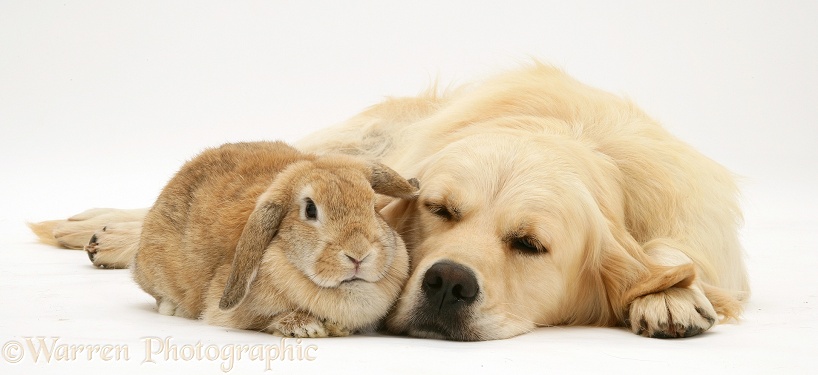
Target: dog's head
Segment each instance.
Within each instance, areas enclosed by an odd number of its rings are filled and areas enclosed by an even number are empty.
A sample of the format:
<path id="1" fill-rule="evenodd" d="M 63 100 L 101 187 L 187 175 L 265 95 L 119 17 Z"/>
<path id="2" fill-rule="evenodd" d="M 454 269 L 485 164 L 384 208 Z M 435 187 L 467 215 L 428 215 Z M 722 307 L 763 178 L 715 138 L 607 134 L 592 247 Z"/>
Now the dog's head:
<path id="1" fill-rule="evenodd" d="M 643 259 L 636 243 L 625 230 L 624 213 L 625 197 L 620 184 L 621 175 L 614 162 L 592 148 L 566 137 L 528 134 L 470 135 L 450 144 L 418 165 L 417 176 L 423 182 L 419 200 L 412 202 L 394 202 L 383 209 L 382 214 L 401 232 L 410 250 L 411 276 L 395 309 L 386 322 L 390 332 L 417 336 L 471 341 L 505 338 L 526 332 L 537 326 L 568 324 L 610 325 L 623 319 L 626 299 L 646 291 L 634 289 L 637 284 L 651 288 L 645 279 L 661 277 L 666 270 L 652 269 Z"/>

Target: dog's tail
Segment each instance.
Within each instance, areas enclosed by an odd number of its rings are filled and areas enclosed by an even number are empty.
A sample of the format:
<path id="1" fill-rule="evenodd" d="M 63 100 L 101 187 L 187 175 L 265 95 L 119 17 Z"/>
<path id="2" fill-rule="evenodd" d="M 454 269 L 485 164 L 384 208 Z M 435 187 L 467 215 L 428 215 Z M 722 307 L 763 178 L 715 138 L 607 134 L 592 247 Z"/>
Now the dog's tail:
<path id="1" fill-rule="evenodd" d="M 94 233 L 100 226 L 89 222 L 69 220 L 52 220 L 27 224 L 32 231 L 38 238 L 40 242 L 50 245 L 70 249 L 83 249 L 89 242 Z"/>
<path id="2" fill-rule="evenodd" d="M 54 232 L 55 228 L 66 220 L 49 220 L 51 221 L 46 221 L 34 223 L 29 222 L 27 225 L 38 238 L 40 242 L 53 246 L 64 247 L 56 238 Z"/>
<path id="3" fill-rule="evenodd" d="M 102 230 L 107 226 L 125 223 L 135 223 L 140 224 L 148 209 L 135 209 L 131 210 L 104 208 L 96 208 L 88 210 L 64 220 L 52 220 L 32 223 L 28 223 L 29 227 L 41 242 L 49 245 L 71 249 L 84 249 L 96 232 Z M 129 238 L 130 242 L 137 242 L 138 234 L 133 239 Z"/>

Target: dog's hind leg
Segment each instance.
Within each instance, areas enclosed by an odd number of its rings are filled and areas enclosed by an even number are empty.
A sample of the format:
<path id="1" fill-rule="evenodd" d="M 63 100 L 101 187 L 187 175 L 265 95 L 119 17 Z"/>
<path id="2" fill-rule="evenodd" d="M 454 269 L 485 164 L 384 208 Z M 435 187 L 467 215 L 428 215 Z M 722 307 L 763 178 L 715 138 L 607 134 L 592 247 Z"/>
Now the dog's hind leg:
<path id="1" fill-rule="evenodd" d="M 92 235 L 88 244 L 84 248 L 93 264 L 98 267 L 103 268 L 128 268 L 132 261 L 138 249 L 142 226 L 142 221 L 131 221 L 110 224 L 103 227 Z"/>

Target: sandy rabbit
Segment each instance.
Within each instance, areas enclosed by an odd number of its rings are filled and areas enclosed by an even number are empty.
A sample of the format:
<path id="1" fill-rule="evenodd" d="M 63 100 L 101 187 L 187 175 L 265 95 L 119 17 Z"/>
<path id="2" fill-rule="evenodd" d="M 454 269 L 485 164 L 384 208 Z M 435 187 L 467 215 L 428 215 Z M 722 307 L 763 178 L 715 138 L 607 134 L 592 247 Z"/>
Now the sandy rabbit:
<path id="1" fill-rule="evenodd" d="M 281 142 L 232 143 L 207 150 L 185 164 L 166 186 L 145 218 L 133 267 L 134 278 L 145 291 L 154 296 L 160 313 L 204 320 L 212 324 L 297 337 L 343 336 L 355 331 L 374 327 L 392 306 L 408 276 L 408 259 L 404 243 L 374 209 L 376 193 L 413 200 L 417 193 L 417 181 L 404 179 L 386 166 L 340 155 L 320 156 L 302 153 Z"/>

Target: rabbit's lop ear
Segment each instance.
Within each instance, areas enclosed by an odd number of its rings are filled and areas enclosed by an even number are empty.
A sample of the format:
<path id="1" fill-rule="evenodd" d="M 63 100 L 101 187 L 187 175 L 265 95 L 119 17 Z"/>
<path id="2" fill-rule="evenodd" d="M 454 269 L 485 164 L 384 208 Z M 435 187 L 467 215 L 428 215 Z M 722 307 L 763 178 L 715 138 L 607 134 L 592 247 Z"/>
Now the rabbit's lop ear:
<path id="1" fill-rule="evenodd" d="M 370 178 L 371 186 L 376 193 L 404 199 L 413 199 L 417 198 L 419 186 L 418 180 L 414 178 L 406 180 L 395 171 L 385 165 L 378 163 L 372 163 L 370 166 L 372 173 Z"/>
<path id="2" fill-rule="evenodd" d="M 232 269 L 219 304 L 220 309 L 225 310 L 233 308 L 243 300 L 251 283 L 255 278 L 265 250 L 277 232 L 280 223 L 285 213 L 284 206 L 270 202 L 261 202 L 250 215 L 238 242 L 232 265 Z"/>

